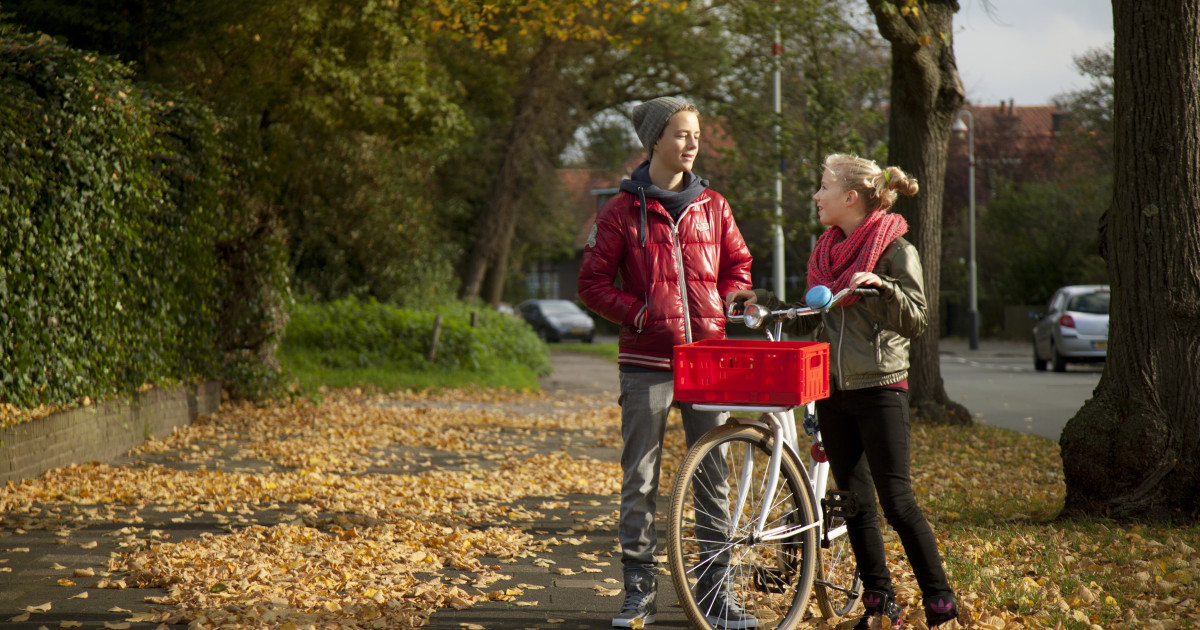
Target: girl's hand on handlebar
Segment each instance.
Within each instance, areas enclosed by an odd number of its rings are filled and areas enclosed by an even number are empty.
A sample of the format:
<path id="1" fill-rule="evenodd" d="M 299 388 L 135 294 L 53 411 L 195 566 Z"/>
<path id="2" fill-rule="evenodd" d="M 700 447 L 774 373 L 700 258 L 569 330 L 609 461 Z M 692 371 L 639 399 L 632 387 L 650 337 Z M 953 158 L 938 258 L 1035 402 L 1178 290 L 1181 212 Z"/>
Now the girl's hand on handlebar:
<path id="1" fill-rule="evenodd" d="M 854 289 L 862 287 L 868 287 L 883 288 L 884 284 L 882 279 L 877 275 L 871 272 L 857 272 L 850 278 L 849 288 Z"/>

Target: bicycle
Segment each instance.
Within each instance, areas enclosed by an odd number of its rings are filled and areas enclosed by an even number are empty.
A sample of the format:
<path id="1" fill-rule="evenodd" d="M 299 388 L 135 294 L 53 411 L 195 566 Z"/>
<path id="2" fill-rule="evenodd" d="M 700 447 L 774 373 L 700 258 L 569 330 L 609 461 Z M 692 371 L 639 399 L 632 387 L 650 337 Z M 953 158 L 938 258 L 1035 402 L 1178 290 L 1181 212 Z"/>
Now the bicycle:
<path id="1" fill-rule="evenodd" d="M 853 495 L 834 489 L 816 420 L 814 400 L 828 396 L 828 344 L 779 341 L 783 320 L 827 311 L 849 295 L 878 296 L 877 289 L 844 290 L 830 296 L 826 287 L 815 287 L 805 296 L 808 306 L 772 311 L 753 304 L 739 316 L 731 303 L 726 319 L 757 329 L 769 321 L 768 342 L 744 341 L 703 342 L 677 347 L 676 397 L 703 410 L 731 412 L 730 421 L 706 434 L 690 448 L 675 477 L 667 523 L 668 560 L 678 599 L 694 629 L 793 628 L 804 618 L 813 586 L 819 610 L 826 618 L 848 614 L 862 597 L 862 583 L 855 566 L 844 519 L 857 511 Z M 734 385 L 736 392 L 722 391 L 714 403 L 712 393 L 688 394 L 696 385 L 684 363 L 690 347 L 708 345 L 732 375 L 742 369 L 753 382 Z M 766 391 L 764 368 L 786 370 L 798 357 L 804 383 L 798 391 L 781 396 Z M 750 618 L 720 619 L 717 597 L 725 583 Z M 803 430 L 812 441 L 807 468 L 800 457 L 794 408 L 804 408 Z M 739 358 L 735 347 L 759 354 Z M 749 419 L 734 414 L 759 414 Z"/>

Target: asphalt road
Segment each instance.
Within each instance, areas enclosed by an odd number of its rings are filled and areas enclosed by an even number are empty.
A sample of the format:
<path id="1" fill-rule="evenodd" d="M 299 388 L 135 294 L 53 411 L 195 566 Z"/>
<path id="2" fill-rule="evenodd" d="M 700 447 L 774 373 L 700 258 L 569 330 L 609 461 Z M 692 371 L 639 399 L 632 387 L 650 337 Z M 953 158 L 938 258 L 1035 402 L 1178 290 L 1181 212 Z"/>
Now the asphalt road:
<path id="1" fill-rule="evenodd" d="M 1033 367 L 1032 348 L 1029 342 L 981 340 L 977 350 L 970 350 L 965 339 L 946 338 L 939 341 L 943 382 L 950 398 L 966 406 L 978 423 L 1040 436 L 1057 442 L 1065 424 L 1092 394 L 1099 381 L 1104 364 L 1069 364 L 1066 373 L 1036 372 Z M 617 387 L 615 367 L 596 362 L 594 358 L 569 352 L 568 344 L 552 344 L 557 371 L 542 384 L 550 389 L 564 388 L 591 394 L 615 393 Z M 596 337 L 597 343 L 616 343 L 615 336 Z"/>
<path id="2" fill-rule="evenodd" d="M 982 341 L 979 350 L 969 350 L 965 341 L 943 340 L 940 344 L 942 377 L 948 396 L 969 409 L 978 423 L 1041 436 L 1057 442 L 1066 423 L 1091 396 L 1102 374 L 1103 364 L 1069 364 L 1066 373 L 1038 372 L 1033 369 L 1031 344 L 1026 343 Z"/>

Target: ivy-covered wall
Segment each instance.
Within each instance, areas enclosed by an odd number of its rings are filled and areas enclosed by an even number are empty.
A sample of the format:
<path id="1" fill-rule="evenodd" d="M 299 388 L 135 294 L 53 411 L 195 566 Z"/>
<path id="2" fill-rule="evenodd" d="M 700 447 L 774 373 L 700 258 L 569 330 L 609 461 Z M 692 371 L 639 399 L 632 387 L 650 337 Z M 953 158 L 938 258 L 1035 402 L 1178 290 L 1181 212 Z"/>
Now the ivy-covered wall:
<path id="1" fill-rule="evenodd" d="M 28 34 L 0 24 L 0 403 L 22 408 L 132 391 L 147 383 L 219 377 L 230 351 L 227 340 L 245 338 L 247 330 L 274 330 L 266 321 L 271 307 L 245 308 L 256 297 L 230 295 L 230 287 L 247 284 L 258 294 L 287 296 L 286 277 L 272 264 L 251 266 L 259 278 L 247 278 L 245 266 L 230 268 L 246 257 L 245 219 L 225 200 L 228 178 L 219 120 L 206 108 L 181 95 L 151 93 L 132 83 L 130 70 L 119 62 L 61 45 L 46 35 Z M 228 313 L 234 303 L 250 315 Z M 263 281 L 280 285 L 263 292 Z"/>

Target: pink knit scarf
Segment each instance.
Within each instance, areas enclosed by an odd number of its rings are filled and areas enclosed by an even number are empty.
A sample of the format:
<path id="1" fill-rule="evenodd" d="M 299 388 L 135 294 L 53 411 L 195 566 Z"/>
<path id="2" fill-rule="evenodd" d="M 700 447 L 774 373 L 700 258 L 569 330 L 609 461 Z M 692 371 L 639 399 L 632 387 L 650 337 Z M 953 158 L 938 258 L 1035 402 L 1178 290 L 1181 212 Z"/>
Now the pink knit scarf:
<path id="1" fill-rule="evenodd" d="M 898 237 L 906 233 L 909 227 L 903 216 L 878 209 L 866 217 L 847 239 L 840 228 L 830 227 L 818 239 L 808 265 L 808 286 L 825 285 L 835 292 L 847 287 L 853 274 L 860 271 L 872 271 L 883 251 Z M 848 305 L 858 300 L 857 296 L 848 296 L 839 304 Z"/>

